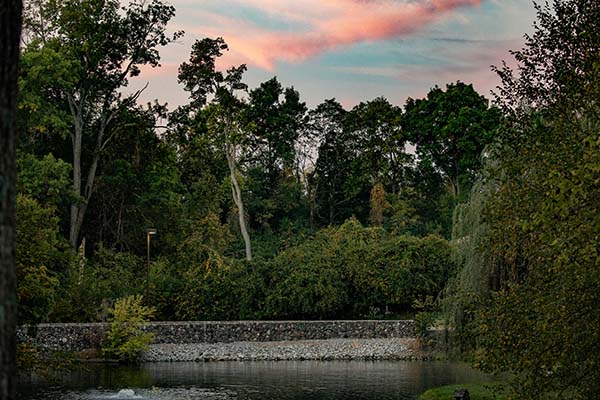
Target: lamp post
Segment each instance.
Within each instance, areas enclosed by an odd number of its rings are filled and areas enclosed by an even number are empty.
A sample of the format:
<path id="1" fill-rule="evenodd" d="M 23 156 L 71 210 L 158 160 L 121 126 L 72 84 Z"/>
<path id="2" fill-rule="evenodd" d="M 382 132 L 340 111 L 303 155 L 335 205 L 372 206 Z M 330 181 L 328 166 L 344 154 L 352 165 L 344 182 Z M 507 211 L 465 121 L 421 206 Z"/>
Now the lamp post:
<path id="1" fill-rule="evenodd" d="M 151 235 L 155 235 L 158 231 L 154 228 L 149 228 L 146 230 L 147 234 L 147 272 L 146 293 L 146 302 L 148 306 L 150 306 L 149 291 L 150 268 L 150 239 Z"/>

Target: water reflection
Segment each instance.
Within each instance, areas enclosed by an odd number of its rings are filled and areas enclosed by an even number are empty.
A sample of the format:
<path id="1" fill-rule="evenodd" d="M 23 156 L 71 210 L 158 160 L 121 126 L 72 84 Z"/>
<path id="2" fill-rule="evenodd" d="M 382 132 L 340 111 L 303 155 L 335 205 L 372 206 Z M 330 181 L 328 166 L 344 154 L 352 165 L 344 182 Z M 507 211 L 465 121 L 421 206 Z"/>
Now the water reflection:
<path id="1" fill-rule="evenodd" d="M 443 362 L 362 362 L 358 361 L 338 362 L 299 361 L 289 362 L 272 362 L 167 363 L 147 364 L 139 368 L 132 368 L 113 366 L 96 366 L 88 370 L 59 375 L 50 383 L 39 381 L 34 378 L 21 381 L 19 399 L 28 400 L 83 400 L 117 398 L 131 398 L 161 400 L 192 399 L 283 399 L 287 400 L 304 399 L 393 399 L 404 400 L 415 399 L 418 394 L 431 387 L 459 382 L 486 380 L 485 376 L 463 364 Z M 125 391 L 118 392 L 127 388 L 134 392 Z"/>

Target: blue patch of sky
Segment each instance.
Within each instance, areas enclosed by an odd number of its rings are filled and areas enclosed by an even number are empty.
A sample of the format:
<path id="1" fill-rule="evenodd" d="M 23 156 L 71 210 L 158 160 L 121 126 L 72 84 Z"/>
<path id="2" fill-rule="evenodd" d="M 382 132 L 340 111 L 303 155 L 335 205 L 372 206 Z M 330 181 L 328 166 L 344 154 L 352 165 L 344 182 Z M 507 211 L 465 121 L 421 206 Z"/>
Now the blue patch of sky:
<path id="1" fill-rule="evenodd" d="M 225 7 L 217 2 L 212 2 L 203 4 L 202 9 L 206 11 L 221 15 L 258 26 L 268 31 L 299 32 L 309 29 L 309 26 L 298 21 L 294 21 L 278 17 L 276 15 L 270 14 L 262 10 L 235 2 L 226 1 L 229 6 Z"/>
<path id="2" fill-rule="evenodd" d="M 535 17 L 535 13 L 531 0 L 503 0 L 501 1 L 484 1 L 480 6 L 461 9 L 455 12 L 462 17 L 445 18 L 429 27 L 425 32 L 431 37 L 455 39 L 491 41 L 497 41 L 517 39 L 522 37 L 524 33 L 530 31 L 531 24 Z"/>
<path id="3" fill-rule="evenodd" d="M 448 57 L 448 51 L 441 51 L 442 46 L 446 50 L 449 46 L 445 44 L 436 43 L 426 38 L 415 37 L 402 40 L 391 40 L 379 42 L 375 45 L 367 43 L 358 44 L 338 51 L 322 55 L 319 64 L 322 69 L 332 74 L 332 78 L 348 80 L 365 79 L 380 83 L 391 82 L 396 82 L 404 69 L 422 68 L 424 70 L 435 68 L 442 68 L 453 65 L 454 61 Z"/>

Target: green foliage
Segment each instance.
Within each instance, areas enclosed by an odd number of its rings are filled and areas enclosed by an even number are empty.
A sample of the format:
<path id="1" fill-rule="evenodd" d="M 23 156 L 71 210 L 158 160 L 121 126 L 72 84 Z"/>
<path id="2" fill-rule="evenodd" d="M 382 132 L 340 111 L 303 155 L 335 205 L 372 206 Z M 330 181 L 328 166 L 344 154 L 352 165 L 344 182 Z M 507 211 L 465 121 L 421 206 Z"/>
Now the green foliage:
<path id="1" fill-rule="evenodd" d="M 596 328 L 600 322 L 600 314 L 597 310 L 600 276 L 596 267 L 600 261 L 598 236 L 600 223 L 597 210 L 600 199 L 600 192 L 597 184 L 600 180 L 600 121 L 578 117 L 571 121 L 559 120 L 558 123 L 541 127 L 543 135 L 556 135 L 551 147 L 542 147 L 538 156 L 512 159 L 511 168 L 516 164 L 533 172 L 525 179 L 502 184 L 502 190 L 490 204 L 492 221 L 507 221 L 502 225 L 496 223 L 491 227 L 490 242 L 500 245 L 490 252 L 493 261 L 494 272 L 499 278 L 491 305 L 482 312 L 482 332 L 484 341 L 481 366 L 489 370 L 513 370 L 519 373 L 517 381 L 520 398 L 561 398 L 563 389 L 572 392 L 574 398 L 588 398 L 594 394 L 599 377 L 594 366 L 599 362 L 596 356 L 600 334 Z M 523 193 L 529 204 L 499 214 L 499 207 L 505 207 L 512 197 Z M 556 156 L 556 137 L 560 137 L 560 145 L 573 149 Z M 517 243 L 505 243 L 511 239 L 518 239 Z"/>
<path id="2" fill-rule="evenodd" d="M 445 91 L 436 87 L 429 92 L 426 99 L 413 100 L 409 98 L 406 104 L 403 122 L 411 141 L 417 145 L 417 154 L 421 163 L 431 164 L 437 173 L 445 179 L 453 196 L 459 196 L 463 181 L 469 187 L 481 165 L 480 155 L 485 146 L 490 143 L 494 133 L 500 122 L 501 114 L 497 108 L 490 108 L 486 99 L 475 91 L 472 86 L 458 81 L 456 84 L 448 84 Z"/>
<path id="3" fill-rule="evenodd" d="M 380 181 L 385 191 L 396 194 L 406 181 L 407 173 L 412 157 L 405 152 L 406 136 L 400 128 L 401 109 L 391 104 L 384 98 L 377 98 L 372 101 L 361 103 L 349 111 L 344 110 L 340 104 L 334 100 L 327 100 L 310 113 L 311 129 L 316 130 L 320 143 L 314 172 L 311 177 L 311 183 L 314 187 L 316 206 L 316 216 L 323 225 L 340 223 L 354 215 L 364 222 L 368 222 L 370 211 L 370 194 L 373 187 Z"/>
<path id="4" fill-rule="evenodd" d="M 74 370 L 76 366 L 73 353 L 69 352 L 49 351 L 34 345 L 26 344 L 19 344 L 17 347 L 16 356 L 17 370 L 21 373 L 33 373 L 46 379 L 51 372 L 64 371 L 68 372 Z"/>
<path id="5" fill-rule="evenodd" d="M 386 200 L 386 195 L 385 190 L 382 184 L 378 183 L 372 188 L 370 196 L 370 211 L 369 222 L 374 226 L 382 226 L 384 221 L 384 214 L 391 206 Z"/>
<path id="6" fill-rule="evenodd" d="M 79 246 L 81 229 L 93 191 L 98 165 L 105 149 L 118 129 L 126 127 L 115 123 L 120 110 L 134 106 L 141 92 L 134 93 L 126 97 L 122 95 L 121 89 L 126 86 L 130 77 L 138 76 L 142 65 L 157 66 L 160 59 L 157 48 L 165 45 L 181 36 L 180 31 L 170 36 L 166 32 L 166 25 L 174 15 L 174 8 L 158 0 L 134 2 L 122 6 L 118 0 L 68 0 L 57 2 L 37 2 L 38 14 L 52 16 L 53 20 L 48 24 L 52 29 L 39 31 L 35 19 L 27 16 L 25 29 L 29 34 L 24 53 L 21 75 L 23 93 L 19 106 L 23 111 L 25 131 L 34 134 L 38 132 L 48 132 L 47 137 L 66 137 L 67 132 L 71 138 L 72 152 L 69 156 L 72 161 L 73 197 L 71 201 L 69 240 L 74 249 Z"/>
<path id="7" fill-rule="evenodd" d="M 317 235 L 317 237 L 297 247 L 293 247 L 278 255 L 273 261 L 273 284 L 267 295 L 265 312 L 277 318 L 292 319 L 315 318 L 332 318 L 343 309 L 348 302 L 348 295 L 344 277 L 332 253 L 336 249 L 329 246 L 326 235 Z"/>
<path id="8" fill-rule="evenodd" d="M 274 280 L 273 290 L 269 292 L 266 305 L 268 313 L 281 317 L 296 318 L 309 317 L 316 314 L 319 318 L 342 317 L 356 318 L 377 316 L 381 317 L 386 309 L 394 311 L 410 310 L 416 300 L 425 300 L 427 296 L 437 296 L 452 269 L 449 246 L 443 239 L 435 237 L 419 238 L 393 236 L 379 228 L 363 228 L 357 220 L 351 219 L 339 228 L 330 228 L 320 231 L 314 238 L 283 252 L 273 260 Z"/>
<path id="9" fill-rule="evenodd" d="M 600 123 L 597 100 L 600 93 L 600 57 L 597 51 L 600 38 L 600 3 L 583 0 L 569 0 L 536 6 L 539 15 L 534 34 L 527 37 L 525 49 L 513 53 L 518 62 L 518 74 L 506 66 L 498 70 L 503 82 L 497 100 L 507 116 L 497 141 L 490 151 L 492 158 L 481 186 L 473 192 L 470 203 L 457 211 L 456 248 L 461 271 L 451 289 L 459 310 L 470 315 L 453 321 L 464 332 L 478 335 L 478 366 L 489 372 L 512 371 L 515 399 L 584 399 L 597 397 L 600 332 L 600 321 L 598 288 L 600 284 L 598 243 L 600 222 L 597 206 L 600 202 Z"/>
<path id="10" fill-rule="evenodd" d="M 478 310 L 485 306 L 485 301 L 492 291 L 491 282 L 496 279 L 488 253 L 489 226 L 486 222 L 484 212 L 494 191 L 494 184 L 480 179 L 474 184 L 469 200 L 457 206 L 454 212 L 452 242 L 452 256 L 457 266 L 457 274 L 451 277 L 445 289 L 444 298 L 441 304 L 443 311 L 443 316 L 446 327 L 449 331 L 450 348 L 457 350 L 464 354 L 477 348 L 480 336 L 479 323 L 477 319 Z"/>
<path id="11" fill-rule="evenodd" d="M 16 209 L 17 216 L 16 265 L 17 280 L 18 282 L 17 295 L 19 303 L 18 316 L 19 323 L 26 323 L 30 324 L 45 321 L 53 306 L 59 282 L 55 271 L 62 269 L 61 264 L 69 261 L 64 256 L 58 229 L 58 220 L 55 216 L 53 208 L 44 208 L 35 200 L 23 194 L 18 194 Z"/>
<path id="12" fill-rule="evenodd" d="M 17 187 L 18 192 L 28 196 L 47 206 L 52 206 L 57 208 L 63 204 L 66 200 L 70 200 L 70 182 L 69 175 L 71 171 L 70 165 L 60 159 L 56 158 L 50 153 L 39 159 L 32 154 L 24 154 L 17 159 L 18 176 Z"/>
<path id="13" fill-rule="evenodd" d="M 174 149 L 161 140 L 153 128 L 159 116 L 154 109 L 137 107 L 122 110 L 115 118 L 114 127 L 126 126 L 126 129 L 116 128 L 109 146 L 103 151 L 103 161 L 99 166 L 99 175 L 95 183 L 94 195 L 88 205 L 89 212 L 82 230 L 87 242 L 99 246 L 142 254 L 146 251 L 145 231 L 149 227 L 157 228 L 161 234 L 153 240 L 153 252 L 157 250 L 175 250 L 185 228 L 184 211 L 184 189 L 175 160 L 176 156 Z"/>
<path id="14" fill-rule="evenodd" d="M 123 362 L 137 362 L 152 341 L 155 336 L 151 333 L 145 333 L 142 329 L 142 325 L 147 322 L 155 314 L 153 309 L 143 305 L 143 299 L 141 295 L 123 297 L 117 300 L 112 311 L 111 326 L 102 347 L 103 354 L 107 357 L 111 358 L 115 358 Z"/>
<path id="15" fill-rule="evenodd" d="M 505 385 L 501 383 L 466 383 L 468 384 L 450 385 L 428 390 L 419 396 L 418 400 L 451 400 L 456 389 L 467 389 L 469 392 L 471 400 L 505 400 L 509 399 L 509 391 Z"/>
<path id="16" fill-rule="evenodd" d="M 432 234 L 447 235 L 452 208 L 463 199 L 448 192 L 445 185 L 451 164 L 460 156 L 460 179 L 469 182 L 479 166 L 479 153 L 496 119 L 485 100 L 465 84 L 448 85 L 447 91 L 433 90 L 430 97 L 409 104 L 433 110 L 443 123 L 418 142 L 412 130 L 423 130 L 433 123 L 429 116 L 420 121 L 408 105 L 406 112 L 381 96 L 346 111 L 334 98 L 308 112 L 299 92 L 271 78 L 250 91 L 242 80 L 245 64 L 220 72 L 215 62 L 228 48 L 222 38 L 198 40 L 192 47 L 190 57 L 179 69 L 178 79 L 190 96 L 190 103 L 169 113 L 158 101 L 145 107 L 136 106 L 138 93 L 125 97 L 120 91 L 144 66 L 158 66 L 158 48 L 181 36 L 179 31 L 169 36 L 166 29 L 175 9 L 159 0 L 137 1 L 122 5 L 118 0 L 32 0 L 26 6 L 25 28 L 27 35 L 21 60 L 19 192 L 23 195 L 21 236 L 17 244 L 21 260 L 21 310 L 29 321 L 102 321 L 115 299 L 144 292 L 147 227 L 159 229 L 151 244 L 150 296 L 160 319 L 313 318 L 372 318 L 414 310 L 414 303 L 435 299 L 453 267 L 447 242 Z M 64 235 L 75 248 L 85 238 L 80 257 L 63 252 Z M 411 141 L 418 144 L 419 162 L 406 150 Z M 459 155 L 447 146 L 460 133 Z M 254 252 L 255 262 L 240 262 L 244 250 L 249 260 Z M 440 149 L 450 152 L 439 159 L 434 158 Z M 167 129 L 156 128 L 168 117 Z"/>
<path id="17" fill-rule="evenodd" d="M 219 243 L 205 239 L 198 233 L 191 236 L 180 249 L 180 258 L 175 266 L 163 259 L 153 264 L 151 282 L 154 295 L 152 304 L 156 304 L 162 318 L 174 319 L 211 320 L 219 319 L 382 318 L 386 310 L 392 313 L 410 311 L 417 300 L 423 302 L 437 297 L 453 267 L 448 243 L 439 237 L 418 238 L 393 236 L 380 228 L 364 228 L 355 220 L 349 220 L 342 227 L 323 229 L 312 238 L 290 244 L 272 260 L 257 259 L 251 262 L 242 262 L 223 257 L 218 249 Z M 203 225 L 206 232 L 224 229 L 213 216 Z M 214 231 L 209 237 L 216 238 Z"/>
<path id="18" fill-rule="evenodd" d="M 181 295 L 184 282 L 180 272 L 177 269 L 175 264 L 171 262 L 165 257 L 160 257 L 159 259 L 151 263 L 150 274 L 150 303 L 156 310 L 155 316 L 157 320 L 173 320 L 177 310 L 177 303 L 180 295 Z"/>
<path id="19" fill-rule="evenodd" d="M 183 273 L 183 285 L 176 304 L 176 316 L 180 319 L 205 320 L 261 319 L 262 300 L 264 297 L 263 278 L 257 271 L 258 267 L 245 262 L 229 263 L 214 252 L 210 252 L 202 263 L 194 265 Z"/>
<path id="20" fill-rule="evenodd" d="M 64 282 L 61 289 L 61 294 L 52 315 L 52 319 L 64 322 L 72 322 L 95 321 L 103 320 L 105 312 L 103 304 L 109 304 L 120 298 L 142 292 L 145 287 L 145 264 L 143 258 L 124 252 L 119 253 L 105 248 L 100 248 L 92 260 L 80 260 L 72 263 L 64 278 Z"/>
<path id="21" fill-rule="evenodd" d="M 498 108 L 490 107 L 487 99 L 476 92 L 471 85 L 458 82 L 454 84 L 448 84 L 444 90 L 436 86 L 428 94 L 426 99 L 408 99 L 403 117 L 403 124 L 410 139 L 416 146 L 418 162 L 411 179 L 414 183 L 413 204 L 421 218 L 421 231 L 438 233 L 446 237 L 450 236 L 453 208 L 466 199 L 481 167 L 481 155 L 486 145 L 490 144 L 501 122 L 501 114 Z"/>

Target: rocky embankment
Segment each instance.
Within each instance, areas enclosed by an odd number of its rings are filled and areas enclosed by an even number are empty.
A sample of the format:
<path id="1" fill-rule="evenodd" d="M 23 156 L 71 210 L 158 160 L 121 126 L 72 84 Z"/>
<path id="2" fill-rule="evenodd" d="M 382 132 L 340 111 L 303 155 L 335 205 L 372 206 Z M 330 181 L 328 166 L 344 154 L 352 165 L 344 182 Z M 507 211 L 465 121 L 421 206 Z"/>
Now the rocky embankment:
<path id="1" fill-rule="evenodd" d="M 191 361 L 226 361 L 259 360 L 378 360 L 422 359 L 426 356 L 418 350 L 417 339 L 407 338 L 378 338 L 376 339 L 343 339 L 249 342 L 216 343 L 174 344 L 153 344 L 145 355 L 143 361 L 148 362 L 166 361 L 170 362 Z"/>
<path id="2" fill-rule="evenodd" d="M 143 361 L 203 361 L 234 360 L 333 360 L 372 359 L 385 360 L 425 358 L 418 350 L 415 322 L 410 320 L 352 321 L 233 321 L 151 322 L 141 328 L 154 335 L 154 340 Z M 101 323 L 83 324 L 43 324 L 19 327 L 17 336 L 20 343 L 27 343 L 50 351 L 83 352 L 98 353 L 110 325 Z"/>

